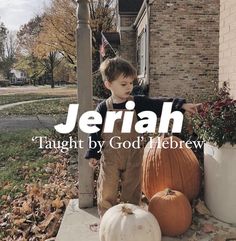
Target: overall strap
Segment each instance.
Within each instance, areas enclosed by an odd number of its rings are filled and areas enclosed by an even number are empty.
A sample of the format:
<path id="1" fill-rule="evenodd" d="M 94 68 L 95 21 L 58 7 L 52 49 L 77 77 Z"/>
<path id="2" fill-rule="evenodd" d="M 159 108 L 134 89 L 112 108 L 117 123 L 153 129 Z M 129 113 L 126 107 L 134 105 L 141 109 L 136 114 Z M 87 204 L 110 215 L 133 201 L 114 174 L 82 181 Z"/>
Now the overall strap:
<path id="1" fill-rule="evenodd" d="M 134 101 L 134 97 L 130 95 L 128 98 L 128 101 Z"/>
<path id="2" fill-rule="evenodd" d="M 111 110 L 113 110 L 113 104 L 112 99 L 110 96 L 106 101 L 106 106 L 108 111 Z"/>
<path id="3" fill-rule="evenodd" d="M 113 110 L 114 108 L 113 109 L 113 104 L 112 97 L 110 97 L 106 100 L 106 104 L 107 110 Z M 134 97 L 130 95 L 127 100 L 128 101 L 134 101 Z"/>

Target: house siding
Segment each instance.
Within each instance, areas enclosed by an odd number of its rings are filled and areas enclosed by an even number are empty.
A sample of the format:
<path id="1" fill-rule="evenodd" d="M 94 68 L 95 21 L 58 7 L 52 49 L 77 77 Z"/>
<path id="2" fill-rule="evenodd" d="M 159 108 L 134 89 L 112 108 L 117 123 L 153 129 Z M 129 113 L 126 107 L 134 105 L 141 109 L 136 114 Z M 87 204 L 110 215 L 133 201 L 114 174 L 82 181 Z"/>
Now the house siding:
<path id="1" fill-rule="evenodd" d="M 121 26 L 119 27 L 120 35 L 120 45 L 118 50 L 120 55 L 121 56 L 129 61 L 136 67 L 137 67 L 136 60 L 136 32 L 133 28 L 133 24 L 135 20 L 136 16 L 137 15 L 120 15 L 119 19 L 120 23 L 117 25 Z"/>
<path id="2" fill-rule="evenodd" d="M 219 85 L 222 86 L 222 83 L 226 81 L 229 85 L 231 93 L 234 99 L 236 99 L 236 0 L 221 0 L 220 19 L 220 48 L 219 55 L 220 53 L 219 60 Z"/>
<path id="3" fill-rule="evenodd" d="M 218 85 L 219 51 L 219 19 L 220 5 L 219 0 L 193 0 L 189 1 L 185 0 L 156 0 L 152 2 L 150 10 L 150 58 L 149 56 L 150 66 L 149 71 L 150 87 L 149 96 L 187 96 L 208 95 L 213 93 L 214 88 Z"/>

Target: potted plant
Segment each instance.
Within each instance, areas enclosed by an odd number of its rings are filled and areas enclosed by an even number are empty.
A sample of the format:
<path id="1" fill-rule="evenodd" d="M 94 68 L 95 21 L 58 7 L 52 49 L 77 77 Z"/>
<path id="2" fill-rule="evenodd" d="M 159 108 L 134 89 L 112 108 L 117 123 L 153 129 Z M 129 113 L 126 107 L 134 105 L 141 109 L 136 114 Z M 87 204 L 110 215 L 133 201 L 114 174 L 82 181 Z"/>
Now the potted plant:
<path id="1" fill-rule="evenodd" d="M 225 85 L 214 98 L 213 100 L 203 103 L 196 114 L 191 117 L 194 131 L 198 136 L 201 139 L 205 141 L 204 148 L 204 194 L 206 204 L 215 217 L 223 221 L 230 223 L 236 223 L 236 100 L 231 99 L 228 89 Z"/>

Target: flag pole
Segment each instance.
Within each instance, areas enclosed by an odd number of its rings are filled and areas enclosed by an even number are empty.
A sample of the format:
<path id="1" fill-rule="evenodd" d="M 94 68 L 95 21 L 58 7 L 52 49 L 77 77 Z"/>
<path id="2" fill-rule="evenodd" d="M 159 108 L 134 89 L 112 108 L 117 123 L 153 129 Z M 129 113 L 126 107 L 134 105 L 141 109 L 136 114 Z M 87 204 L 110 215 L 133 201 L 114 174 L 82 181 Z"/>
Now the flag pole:
<path id="1" fill-rule="evenodd" d="M 115 55 L 117 56 L 117 52 L 115 51 L 109 42 L 106 38 L 103 33 L 103 31 L 101 31 L 102 38 L 104 38 L 109 46 L 112 50 Z"/>

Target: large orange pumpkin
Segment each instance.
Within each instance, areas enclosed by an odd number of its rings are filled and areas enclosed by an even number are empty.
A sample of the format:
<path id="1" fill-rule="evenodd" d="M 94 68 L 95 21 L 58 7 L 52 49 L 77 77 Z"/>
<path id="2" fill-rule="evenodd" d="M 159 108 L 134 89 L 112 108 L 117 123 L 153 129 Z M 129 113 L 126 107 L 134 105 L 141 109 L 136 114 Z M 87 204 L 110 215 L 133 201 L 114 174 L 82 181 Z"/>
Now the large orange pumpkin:
<path id="1" fill-rule="evenodd" d="M 198 195 L 200 187 L 201 173 L 199 163 L 195 155 L 191 149 L 188 149 L 184 144 L 180 149 L 182 140 L 174 136 L 170 137 L 162 138 L 158 137 L 154 138 L 146 145 L 144 152 L 143 165 L 143 179 L 142 188 L 145 195 L 149 200 L 156 193 L 165 189 L 166 188 L 170 188 L 184 193 L 187 198 L 191 201 Z M 176 143 L 178 142 L 179 148 L 173 148 Z M 163 141 L 165 144 L 163 149 L 162 145 Z M 173 145 L 171 147 L 171 141 Z"/>
<path id="2" fill-rule="evenodd" d="M 163 235 L 172 236 L 176 236 L 184 233 L 190 227 L 192 219 L 192 211 L 191 206 L 188 200 L 185 195 L 180 192 L 167 189 L 157 193 L 151 198 L 148 209 L 156 218 L 160 226 Z"/>

